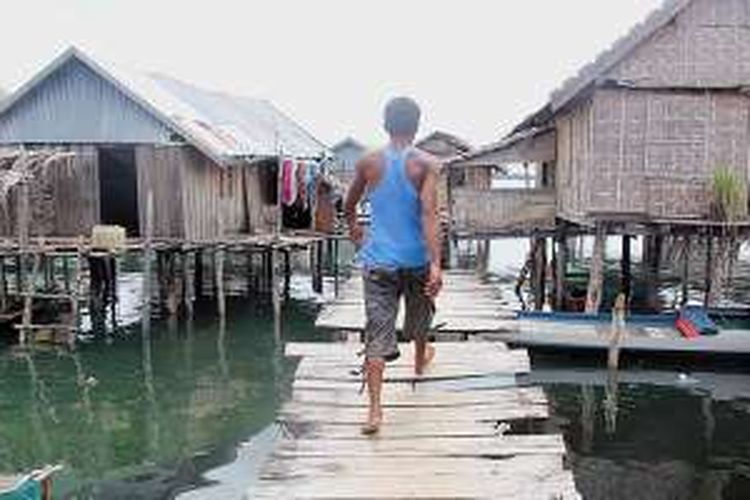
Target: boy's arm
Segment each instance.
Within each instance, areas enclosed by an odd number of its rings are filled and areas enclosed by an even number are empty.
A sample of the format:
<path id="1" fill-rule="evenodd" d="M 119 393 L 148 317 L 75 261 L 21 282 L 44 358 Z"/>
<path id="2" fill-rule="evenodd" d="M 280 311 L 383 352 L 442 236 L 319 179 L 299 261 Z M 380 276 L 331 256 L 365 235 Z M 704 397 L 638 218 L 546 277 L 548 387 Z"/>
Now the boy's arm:
<path id="1" fill-rule="evenodd" d="M 432 297 L 437 296 L 442 286 L 441 251 L 441 241 L 438 214 L 438 201 L 437 190 L 438 178 L 441 166 L 437 160 L 430 159 L 422 185 L 420 195 L 422 208 L 423 230 L 430 261 L 430 267 L 426 293 Z"/>
<path id="2" fill-rule="evenodd" d="M 364 171 L 366 159 L 363 159 L 356 163 L 355 172 L 355 176 L 348 190 L 344 205 L 344 210 L 350 238 L 357 246 L 361 246 L 363 235 L 363 231 L 358 221 L 357 212 L 357 208 L 364 194 L 366 187 L 366 179 L 364 175 Z"/>

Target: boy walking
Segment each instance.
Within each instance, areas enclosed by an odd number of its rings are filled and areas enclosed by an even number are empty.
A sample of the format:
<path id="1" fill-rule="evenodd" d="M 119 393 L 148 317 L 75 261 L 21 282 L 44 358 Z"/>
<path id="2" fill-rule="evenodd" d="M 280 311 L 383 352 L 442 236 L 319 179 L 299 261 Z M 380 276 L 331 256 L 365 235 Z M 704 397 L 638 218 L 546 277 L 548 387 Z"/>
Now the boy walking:
<path id="1" fill-rule="evenodd" d="M 385 108 L 384 127 L 390 138 L 388 145 L 365 156 L 356 166 L 356 174 L 346 198 L 345 209 L 351 239 L 359 247 L 363 273 L 366 315 L 365 338 L 365 373 L 369 398 L 368 419 L 362 429 L 363 434 L 377 434 L 382 422 L 381 391 L 385 364 L 399 357 L 396 329 L 396 321 L 401 296 L 405 299 L 404 335 L 415 342 L 414 374 L 421 375 L 434 356 L 434 348 L 428 343 L 428 333 L 434 313 L 434 300 L 442 286 L 442 277 L 437 209 L 437 181 L 440 165 L 436 159 L 412 146 L 419 126 L 421 111 L 411 98 L 400 97 L 391 100 Z M 371 209 L 370 225 L 366 232 L 357 222 L 356 208 L 366 193 Z"/>

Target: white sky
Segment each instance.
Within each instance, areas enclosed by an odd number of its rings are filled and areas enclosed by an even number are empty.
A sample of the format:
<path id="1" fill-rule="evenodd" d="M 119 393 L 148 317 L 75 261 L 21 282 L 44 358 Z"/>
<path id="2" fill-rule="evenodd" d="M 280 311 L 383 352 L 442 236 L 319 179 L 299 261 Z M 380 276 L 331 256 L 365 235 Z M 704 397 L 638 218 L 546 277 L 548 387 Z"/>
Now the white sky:
<path id="1" fill-rule="evenodd" d="M 403 93 L 418 99 L 424 110 L 424 133 L 436 128 L 455 133 L 477 145 L 494 140 L 543 103 L 551 91 L 658 5 L 661 0 L 265 0 L 2 0 L 3 23 L 0 32 L 0 87 L 11 90 L 72 43 L 101 58 L 142 70 L 162 72 L 201 86 L 270 99 L 329 145 L 349 134 L 372 145 L 384 140 L 380 127 L 381 108 L 388 98 Z"/>

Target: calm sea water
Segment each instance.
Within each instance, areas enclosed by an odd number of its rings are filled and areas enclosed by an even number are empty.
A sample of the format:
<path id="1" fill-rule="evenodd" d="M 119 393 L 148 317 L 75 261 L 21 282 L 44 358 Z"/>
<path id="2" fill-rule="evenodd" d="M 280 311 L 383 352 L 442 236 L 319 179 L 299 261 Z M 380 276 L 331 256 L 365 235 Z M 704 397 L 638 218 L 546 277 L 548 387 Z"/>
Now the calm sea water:
<path id="1" fill-rule="evenodd" d="M 252 485 L 253 474 L 273 442 L 275 414 L 288 389 L 294 367 L 278 358 L 268 306 L 245 299 L 230 304 L 227 326 L 222 331 L 210 304 L 199 310 L 192 324 L 156 322 L 149 337 L 143 337 L 138 328 L 126 329 L 113 337 L 80 344 L 75 352 L 44 348 L 28 354 L 8 346 L 0 352 L 0 473 L 23 471 L 48 463 L 62 463 L 65 467 L 56 484 L 56 499 L 166 499 L 237 498 Z M 535 357 L 531 383 L 542 384 L 550 400 L 554 422 L 564 433 L 578 487 L 586 499 L 750 499 L 750 377 L 738 369 L 716 371 L 706 367 L 649 365 L 633 366 L 621 371 L 618 385 L 608 385 L 603 359 L 566 360 Z M 285 309 L 285 336 L 290 339 L 325 340 L 312 326 L 320 300 L 309 292 L 307 279 L 294 282 L 293 299 Z M 493 242 L 488 266 L 498 286 L 506 292 L 528 248 L 525 241 Z M 505 294 L 509 305 L 515 303 L 512 294 Z M 744 270 L 740 283 L 750 283 Z M 668 301 L 669 286 L 661 291 Z"/>

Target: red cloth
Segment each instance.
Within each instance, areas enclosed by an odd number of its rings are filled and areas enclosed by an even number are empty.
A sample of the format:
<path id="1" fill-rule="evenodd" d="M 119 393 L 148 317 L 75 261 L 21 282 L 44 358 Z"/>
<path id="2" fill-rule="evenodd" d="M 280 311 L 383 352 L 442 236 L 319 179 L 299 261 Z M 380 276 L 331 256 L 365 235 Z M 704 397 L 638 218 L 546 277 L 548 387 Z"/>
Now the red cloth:
<path id="1" fill-rule="evenodd" d="M 679 332 L 686 338 L 691 339 L 700 337 L 700 333 L 694 324 L 690 321 L 684 318 L 680 318 L 676 321 L 675 325 Z"/>

